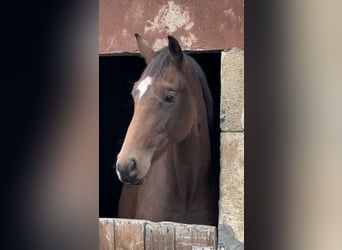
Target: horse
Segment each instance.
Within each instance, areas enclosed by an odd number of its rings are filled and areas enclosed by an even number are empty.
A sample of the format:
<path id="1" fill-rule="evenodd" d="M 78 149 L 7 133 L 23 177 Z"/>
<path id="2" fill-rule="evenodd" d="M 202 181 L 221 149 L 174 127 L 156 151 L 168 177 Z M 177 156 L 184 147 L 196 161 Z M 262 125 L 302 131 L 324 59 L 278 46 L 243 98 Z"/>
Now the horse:
<path id="1" fill-rule="evenodd" d="M 135 34 L 136 41 L 141 54 L 147 65 L 139 80 L 135 83 L 131 93 L 134 101 L 134 112 L 114 167 L 119 180 L 124 183 L 120 197 L 118 213 L 118 218 L 142 219 L 155 222 L 168 221 L 191 224 L 217 225 L 218 217 L 217 205 L 218 191 L 210 177 L 211 165 L 211 145 L 209 132 L 213 113 L 213 107 L 212 98 L 204 72 L 196 61 L 190 56 L 183 52 L 177 39 L 172 36 L 167 36 L 169 45 L 156 52 L 150 48 L 139 34 Z"/>

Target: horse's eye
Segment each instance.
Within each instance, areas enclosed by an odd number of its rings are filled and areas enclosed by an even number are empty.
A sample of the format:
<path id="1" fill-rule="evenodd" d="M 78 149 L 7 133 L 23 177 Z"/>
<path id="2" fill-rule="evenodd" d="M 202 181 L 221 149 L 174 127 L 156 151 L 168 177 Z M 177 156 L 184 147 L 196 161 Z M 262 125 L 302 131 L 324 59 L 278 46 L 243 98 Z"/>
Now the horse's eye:
<path id="1" fill-rule="evenodd" d="M 172 104 L 174 102 L 175 96 L 170 94 L 169 94 L 164 97 L 164 101 L 169 104 Z"/>

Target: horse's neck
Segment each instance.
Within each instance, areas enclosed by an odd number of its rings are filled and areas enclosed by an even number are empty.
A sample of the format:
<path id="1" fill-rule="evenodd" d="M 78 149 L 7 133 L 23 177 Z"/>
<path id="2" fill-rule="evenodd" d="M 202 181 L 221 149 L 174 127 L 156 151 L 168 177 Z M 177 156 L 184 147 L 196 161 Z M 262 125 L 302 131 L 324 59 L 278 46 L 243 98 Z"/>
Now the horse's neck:
<path id="1" fill-rule="evenodd" d="M 184 140 L 172 148 L 169 153 L 173 159 L 170 171 L 175 177 L 175 182 L 178 192 L 185 200 L 190 201 L 197 198 L 206 191 L 210 161 L 210 143 L 207 124 L 202 124 L 207 122 L 205 118 L 201 120 L 204 122 L 195 124 L 190 133 Z"/>

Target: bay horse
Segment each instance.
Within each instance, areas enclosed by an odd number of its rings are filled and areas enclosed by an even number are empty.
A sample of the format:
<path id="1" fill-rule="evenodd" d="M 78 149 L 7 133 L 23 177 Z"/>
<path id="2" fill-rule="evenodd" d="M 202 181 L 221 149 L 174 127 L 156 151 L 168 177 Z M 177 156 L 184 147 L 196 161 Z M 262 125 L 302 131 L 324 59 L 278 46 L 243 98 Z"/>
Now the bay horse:
<path id="1" fill-rule="evenodd" d="M 211 163 L 211 145 L 209 133 L 209 127 L 213 111 L 212 99 L 205 75 L 198 63 L 191 57 L 183 52 L 177 40 L 173 36 L 168 36 L 168 45 L 156 53 L 149 47 L 139 34 L 135 34 L 136 39 L 139 50 L 147 65 L 139 80 L 135 83 L 132 92 L 132 96 L 134 100 L 134 112 L 120 152 L 117 156 L 116 171 L 118 177 L 124 184 L 119 202 L 118 218 L 144 219 L 156 222 L 163 221 L 169 221 L 192 224 L 217 225 L 217 189 L 210 179 Z"/>

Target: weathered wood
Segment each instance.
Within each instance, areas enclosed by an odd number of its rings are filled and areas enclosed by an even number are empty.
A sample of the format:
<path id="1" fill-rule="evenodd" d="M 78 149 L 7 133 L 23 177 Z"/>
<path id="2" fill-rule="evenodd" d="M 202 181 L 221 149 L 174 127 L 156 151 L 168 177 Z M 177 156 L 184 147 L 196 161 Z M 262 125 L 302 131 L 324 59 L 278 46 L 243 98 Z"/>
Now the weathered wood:
<path id="1" fill-rule="evenodd" d="M 100 218 L 99 221 L 99 249 L 102 250 L 114 250 L 114 221 L 111 219 L 104 218 Z"/>
<path id="2" fill-rule="evenodd" d="M 149 221 L 141 220 L 115 219 L 107 219 L 101 218 L 99 221 L 99 249 L 102 250 L 156 250 L 212 250 L 216 249 L 216 228 L 211 226 L 197 225 L 192 225 L 169 222 L 154 223 Z"/>
<path id="3" fill-rule="evenodd" d="M 131 220 L 121 219 L 119 220 L 115 220 L 114 224 L 115 240 L 115 249 L 118 250 L 137 250 L 144 249 L 144 243 L 145 225 L 146 221 L 142 220 Z"/>
<path id="4" fill-rule="evenodd" d="M 171 250 L 175 249 L 175 237 L 174 232 L 175 224 L 173 223 L 169 223 L 165 222 L 163 223 L 147 223 L 146 225 L 145 238 L 145 242 L 146 250 Z"/>
<path id="5" fill-rule="evenodd" d="M 195 247 L 213 247 L 214 250 L 216 246 L 216 228 L 214 227 L 199 225 L 194 225 L 180 224 L 175 227 L 176 247 L 177 250 L 191 250 Z"/>
<path id="6" fill-rule="evenodd" d="M 176 245 L 176 249 L 179 250 L 191 250 L 192 248 L 192 226 L 190 225 L 185 225 L 184 224 L 177 226 L 175 229 Z"/>
<path id="7" fill-rule="evenodd" d="M 216 249 L 216 229 L 215 227 L 203 226 L 194 226 L 193 228 L 192 241 L 193 247 L 197 246 L 198 247 L 212 247 L 213 250 Z"/>

